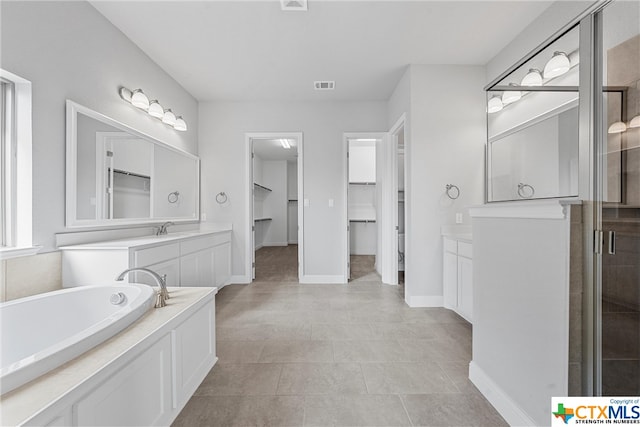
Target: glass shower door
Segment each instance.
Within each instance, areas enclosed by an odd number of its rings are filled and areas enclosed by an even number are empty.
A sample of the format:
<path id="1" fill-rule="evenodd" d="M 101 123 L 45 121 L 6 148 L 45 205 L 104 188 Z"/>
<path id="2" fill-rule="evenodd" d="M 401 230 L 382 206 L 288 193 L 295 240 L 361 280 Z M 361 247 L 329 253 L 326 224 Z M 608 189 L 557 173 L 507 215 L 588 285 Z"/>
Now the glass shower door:
<path id="1" fill-rule="evenodd" d="M 601 42 L 595 54 L 601 56 L 602 99 L 600 131 L 599 158 L 597 185 L 599 195 L 597 202 L 599 222 L 598 227 L 603 233 L 603 244 L 599 266 L 600 282 L 596 317 L 599 323 L 598 364 L 600 375 L 597 393 L 606 396 L 640 396 L 640 2 L 617 1 L 606 7 L 599 15 Z"/>

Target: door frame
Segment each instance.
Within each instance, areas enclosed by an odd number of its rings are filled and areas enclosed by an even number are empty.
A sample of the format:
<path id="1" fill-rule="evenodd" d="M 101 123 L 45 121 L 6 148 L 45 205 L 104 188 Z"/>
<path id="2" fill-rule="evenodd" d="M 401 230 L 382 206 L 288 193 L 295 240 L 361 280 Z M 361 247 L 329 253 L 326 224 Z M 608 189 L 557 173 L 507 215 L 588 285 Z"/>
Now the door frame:
<path id="1" fill-rule="evenodd" d="M 343 148 L 342 152 L 343 166 L 343 218 L 342 223 L 343 237 L 342 235 L 343 245 L 343 280 L 345 284 L 349 282 L 350 246 L 350 226 L 348 212 L 349 165 L 348 158 L 349 146 L 349 140 L 356 139 L 375 139 L 383 142 L 376 144 L 376 180 L 378 181 L 380 177 L 384 177 L 377 168 L 379 164 L 378 159 L 383 153 L 382 147 L 387 139 L 387 132 L 345 132 L 343 135 Z M 381 203 L 377 200 L 376 217 L 380 216 L 381 208 Z M 376 261 L 376 265 L 380 262 L 377 258 L 383 258 L 383 254 L 377 250 Z M 379 243 L 380 236 L 377 236 L 377 241 L 376 248 L 380 247 Z M 379 224 L 380 218 L 376 218 L 376 223 Z M 377 181 L 376 186 L 381 185 Z M 377 188 L 375 193 L 379 194 Z M 379 231 L 379 226 L 376 225 Z"/>
<path id="2" fill-rule="evenodd" d="M 247 132 L 245 135 L 245 155 L 246 177 L 245 196 L 246 206 L 245 217 L 246 221 L 245 250 L 245 274 L 248 279 L 248 283 L 252 283 L 254 279 L 255 255 L 254 246 L 254 235 L 255 227 L 253 207 L 254 182 L 253 175 L 253 146 L 254 140 L 267 139 L 295 139 L 297 142 L 297 171 L 298 185 L 297 189 L 298 205 L 298 281 L 302 283 L 304 276 L 304 217 L 303 212 L 304 186 L 303 132 Z"/>
<path id="3" fill-rule="evenodd" d="M 408 259 L 407 243 L 409 234 L 407 221 L 409 192 L 408 191 L 407 148 L 406 113 L 403 113 L 390 129 L 388 133 L 387 153 L 390 160 L 387 164 L 387 177 L 390 184 L 388 191 L 390 194 L 390 200 L 388 205 L 384 211 L 386 214 L 386 220 L 383 225 L 383 248 L 388 248 L 387 253 L 385 258 L 387 262 L 383 265 L 382 274 L 383 283 L 394 285 L 398 285 L 398 231 L 396 227 L 398 226 L 398 167 L 397 163 L 398 153 L 398 135 L 402 129 L 404 133 L 404 188 L 405 194 L 404 198 L 405 202 L 404 217 L 405 239 L 405 256 L 404 260 L 405 274 L 405 294 L 406 292 L 406 286 Z"/>

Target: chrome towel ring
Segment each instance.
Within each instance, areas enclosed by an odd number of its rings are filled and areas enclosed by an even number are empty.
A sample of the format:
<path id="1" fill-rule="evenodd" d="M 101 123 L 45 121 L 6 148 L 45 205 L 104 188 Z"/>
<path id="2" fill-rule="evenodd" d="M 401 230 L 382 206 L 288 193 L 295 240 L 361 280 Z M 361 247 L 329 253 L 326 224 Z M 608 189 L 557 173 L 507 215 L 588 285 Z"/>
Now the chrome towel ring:
<path id="1" fill-rule="evenodd" d="M 451 184 L 447 184 L 445 188 L 446 188 L 446 193 L 449 198 L 453 200 L 457 199 L 460 195 L 460 188 L 455 185 Z"/>
<path id="2" fill-rule="evenodd" d="M 519 183 L 518 186 L 517 192 L 520 197 L 528 199 L 533 197 L 535 193 L 535 190 L 531 185 L 523 183 Z"/>
<path id="3" fill-rule="evenodd" d="M 176 191 L 169 193 L 167 197 L 168 201 L 173 204 L 174 203 L 178 202 L 180 193 L 178 192 L 180 191 Z"/>
<path id="4" fill-rule="evenodd" d="M 227 202 L 228 201 L 228 197 L 225 192 L 221 192 L 216 195 L 216 202 L 219 204 L 223 204 Z"/>

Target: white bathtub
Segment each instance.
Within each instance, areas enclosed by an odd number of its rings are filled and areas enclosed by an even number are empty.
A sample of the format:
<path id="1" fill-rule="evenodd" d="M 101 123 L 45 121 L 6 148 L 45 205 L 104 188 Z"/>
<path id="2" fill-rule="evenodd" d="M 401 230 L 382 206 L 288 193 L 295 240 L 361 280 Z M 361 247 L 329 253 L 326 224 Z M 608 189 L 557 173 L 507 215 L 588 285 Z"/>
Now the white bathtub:
<path id="1" fill-rule="evenodd" d="M 24 384 L 63 364 L 113 336 L 141 317 L 154 304 L 155 292 L 150 286 L 136 284 L 121 284 L 104 286 L 88 286 L 66 289 L 28 297 L 0 304 L 0 395 Z M 111 296 L 120 292 L 127 297 L 119 304 L 110 303 Z"/>

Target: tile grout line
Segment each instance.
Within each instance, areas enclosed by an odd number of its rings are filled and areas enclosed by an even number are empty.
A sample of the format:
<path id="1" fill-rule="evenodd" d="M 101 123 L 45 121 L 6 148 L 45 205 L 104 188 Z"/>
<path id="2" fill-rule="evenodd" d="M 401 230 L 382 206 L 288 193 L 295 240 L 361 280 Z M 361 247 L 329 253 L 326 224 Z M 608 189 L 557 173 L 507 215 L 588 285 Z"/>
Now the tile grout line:
<path id="1" fill-rule="evenodd" d="M 397 394 L 399 395 L 397 395 L 400 400 L 402 406 L 405 411 L 406 414 L 411 426 L 413 426 L 415 425 L 412 420 L 410 415 L 406 407 L 404 400 L 402 396 L 402 395 Z"/>

